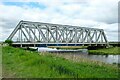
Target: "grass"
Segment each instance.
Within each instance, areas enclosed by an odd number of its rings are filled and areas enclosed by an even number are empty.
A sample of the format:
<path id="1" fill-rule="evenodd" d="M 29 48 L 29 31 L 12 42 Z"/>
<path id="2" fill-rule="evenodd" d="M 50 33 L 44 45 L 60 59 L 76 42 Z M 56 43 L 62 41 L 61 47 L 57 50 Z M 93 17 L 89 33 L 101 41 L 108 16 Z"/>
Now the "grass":
<path id="1" fill-rule="evenodd" d="M 120 55 L 120 51 L 119 53 L 120 47 L 111 47 L 109 48 L 100 49 L 94 50 L 89 50 L 89 54 L 100 54 L 113 55 Z"/>
<path id="2" fill-rule="evenodd" d="M 0 80 L 2 77 L 2 48 L 0 45 Z M 0 44 L 1 45 L 1 42 Z"/>
<path id="3" fill-rule="evenodd" d="M 88 50 L 89 52 L 89 54 L 93 54 L 98 55 L 96 54 L 100 55 L 98 54 L 103 55 L 101 54 L 109 55 L 119 55 L 120 53 L 120 51 L 117 50 L 120 50 L 120 47 L 110 47 L 108 48 L 99 49 L 93 50 Z M 86 49 L 88 47 L 86 46 L 47 46 L 50 48 L 64 49 L 76 50 L 79 49 Z"/>
<path id="4" fill-rule="evenodd" d="M 44 53 L 44 56 L 43 53 L 37 54 L 39 53 L 25 50 L 19 48 L 15 48 L 8 46 L 6 46 L 2 48 L 3 56 L 3 77 L 8 78 L 6 77 L 23 78 L 57 78 L 118 78 L 118 67 L 114 65 L 102 64 L 99 65 L 99 63 L 92 63 L 83 61 L 79 62 L 75 62 L 70 60 L 68 60 L 64 58 L 55 56 L 50 54 Z"/>

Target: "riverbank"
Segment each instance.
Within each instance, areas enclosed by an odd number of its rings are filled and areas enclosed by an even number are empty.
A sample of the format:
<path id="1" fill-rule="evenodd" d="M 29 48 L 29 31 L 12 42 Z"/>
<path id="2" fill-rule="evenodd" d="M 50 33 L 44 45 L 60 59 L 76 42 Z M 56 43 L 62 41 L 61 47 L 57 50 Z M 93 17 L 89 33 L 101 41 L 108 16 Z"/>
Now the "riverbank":
<path id="1" fill-rule="evenodd" d="M 88 50 L 88 52 L 89 54 L 102 55 L 102 54 L 107 55 L 120 55 L 120 50 L 119 52 L 120 48 L 120 47 L 108 47 L 110 48 L 106 48 L 94 50 Z"/>
<path id="2" fill-rule="evenodd" d="M 24 78 L 30 77 L 28 78 L 117 78 L 118 76 L 118 67 L 115 65 L 113 65 L 102 63 L 91 61 L 89 61 L 85 59 L 78 59 L 80 60 L 76 62 L 62 57 L 58 57 L 58 56 L 47 53 L 39 53 L 31 51 L 25 50 L 19 48 L 15 48 L 8 46 L 6 46 L 2 48 L 3 56 L 3 77 L 5 78 L 9 77 Z"/>
<path id="3" fill-rule="evenodd" d="M 108 48 L 104 48 L 92 50 L 88 50 L 89 55 L 90 54 L 101 55 L 120 55 L 120 51 L 117 50 L 120 50 L 120 47 L 110 47 Z M 50 46 L 47 48 L 55 48 L 59 49 L 72 50 L 85 49 L 87 49 L 87 46 Z"/>

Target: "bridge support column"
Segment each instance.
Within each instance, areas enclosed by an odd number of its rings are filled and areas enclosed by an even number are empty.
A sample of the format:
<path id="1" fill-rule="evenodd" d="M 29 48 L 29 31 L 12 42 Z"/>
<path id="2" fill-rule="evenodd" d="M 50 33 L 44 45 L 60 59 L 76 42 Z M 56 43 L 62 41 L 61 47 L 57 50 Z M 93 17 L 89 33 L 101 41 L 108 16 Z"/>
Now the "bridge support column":
<path id="1" fill-rule="evenodd" d="M 20 44 L 20 47 L 22 47 L 22 44 Z"/>

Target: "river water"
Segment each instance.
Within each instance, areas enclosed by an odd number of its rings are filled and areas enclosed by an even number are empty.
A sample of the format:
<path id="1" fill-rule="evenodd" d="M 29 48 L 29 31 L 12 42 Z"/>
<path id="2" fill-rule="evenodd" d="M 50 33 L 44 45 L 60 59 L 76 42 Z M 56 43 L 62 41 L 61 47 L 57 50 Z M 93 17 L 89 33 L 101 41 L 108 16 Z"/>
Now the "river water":
<path id="1" fill-rule="evenodd" d="M 79 51 L 81 52 L 77 52 L 77 53 L 73 51 L 73 53 L 65 53 L 65 50 L 60 50 L 48 48 L 38 48 L 38 51 L 41 52 L 45 52 L 45 51 L 49 52 L 49 51 L 54 53 L 55 52 L 56 54 L 56 51 L 62 52 L 60 53 L 59 54 L 71 56 L 78 57 L 86 58 L 91 60 L 100 61 L 105 63 L 114 64 L 118 64 L 119 63 L 120 65 L 120 58 L 119 60 L 120 56 L 120 55 L 91 55 L 87 52 L 89 51 L 85 49 L 81 50 Z M 69 52 L 69 50 L 66 50 L 66 52 Z M 72 51 L 71 49 L 70 51 Z"/>
<path id="2" fill-rule="evenodd" d="M 75 57 L 80 57 L 88 59 L 102 62 L 112 64 L 118 64 L 119 63 L 120 65 L 120 58 L 119 60 L 120 56 L 120 55 L 92 55 L 79 53 L 74 53 L 68 54 L 70 53 L 65 53 L 65 55 L 71 55 Z M 63 53 L 63 55 L 64 55 L 64 54 Z"/>

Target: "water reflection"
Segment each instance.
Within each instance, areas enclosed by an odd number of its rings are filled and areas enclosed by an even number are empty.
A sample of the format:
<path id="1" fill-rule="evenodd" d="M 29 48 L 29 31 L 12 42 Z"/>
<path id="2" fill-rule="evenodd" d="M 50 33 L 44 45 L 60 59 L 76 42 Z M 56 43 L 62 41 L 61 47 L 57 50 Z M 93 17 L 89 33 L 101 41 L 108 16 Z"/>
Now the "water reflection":
<path id="1" fill-rule="evenodd" d="M 119 60 L 120 56 L 120 55 L 94 55 L 84 54 L 78 53 L 74 53 L 68 54 L 70 53 L 66 53 L 62 55 L 69 55 L 75 57 L 80 57 L 92 60 L 99 61 L 111 64 L 118 64 L 119 63 L 120 65 L 120 58 Z M 62 53 L 61 52 L 61 54 L 62 54 Z"/>
<path id="2" fill-rule="evenodd" d="M 120 57 L 120 55 L 86 55 L 88 56 L 84 56 L 84 57 L 89 59 L 101 61 L 107 63 L 111 63 L 109 64 L 117 63 L 115 64 L 119 63 L 118 59 L 119 60 L 118 58 Z"/>

